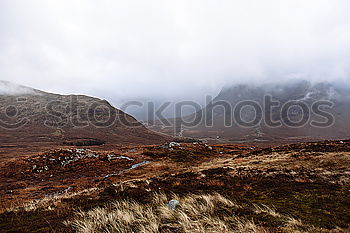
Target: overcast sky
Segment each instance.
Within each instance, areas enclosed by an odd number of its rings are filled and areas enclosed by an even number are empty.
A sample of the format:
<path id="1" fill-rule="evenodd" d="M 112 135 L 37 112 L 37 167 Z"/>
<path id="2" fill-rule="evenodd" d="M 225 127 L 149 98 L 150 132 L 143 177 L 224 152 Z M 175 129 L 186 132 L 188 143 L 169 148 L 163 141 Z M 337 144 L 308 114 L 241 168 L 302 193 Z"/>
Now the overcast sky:
<path id="1" fill-rule="evenodd" d="M 239 82 L 253 82 L 294 78 L 316 80 L 348 80 L 350 71 L 350 0 L 344 0 L 166 0 L 55 0 L 0 0 L 0 79 L 10 81 L 48 91 L 63 93 L 82 93 L 101 97 L 116 102 L 122 99 L 127 99 L 158 96 L 165 97 L 198 98 L 204 94 L 216 94 L 223 85 Z"/>

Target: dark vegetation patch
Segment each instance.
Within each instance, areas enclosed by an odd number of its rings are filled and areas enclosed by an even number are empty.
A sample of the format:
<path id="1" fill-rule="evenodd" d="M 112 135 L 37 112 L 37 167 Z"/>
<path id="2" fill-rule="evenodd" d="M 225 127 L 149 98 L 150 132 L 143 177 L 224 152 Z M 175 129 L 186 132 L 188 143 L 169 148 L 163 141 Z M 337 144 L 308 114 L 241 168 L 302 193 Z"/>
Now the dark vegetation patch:
<path id="1" fill-rule="evenodd" d="M 159 159 L 166 158 L 178 163 L 190 163 L 195 164 L 210 156 L 215 154 L 215 151 L 209 149 L 203 146 L 202 148 L 195 150 L 185 149 L 181 149 L 177 148 L 173 150 L 161 150 L 163 151 L 153 150 L 143 152 L 143 155 L 146 156 L 150 157 L 154 159 Z"/>
<path id="2" fill-rule="evenodd" d="M 342 141 L 331 141 L 317 142 L 303 143 L 295 144 L 280 146 L 272 148 L 265 148 L 253 151 L 253 152 L 247 154 L 246 156 L 252 155 L 256 155 L 269 154 L 273 152 L 287 152 L 285 153 L 298 152 L 302 153 L 304 152 L 311 153 L 316 156 L 321 154 L 319 153 L 334 152 L 350 152 L 350 140 L 346 140 Z"/>
<path id="3" fill-rule="evenodd" d="M 193 143 L 198 142 L 196 143 L 201 143 L 201 140 L 195 139 L 196 138 L 181 137 L 175 137 L 172 141 L 176 142 L 177 143 Z"/>
<path id="4" fill-rule="evenodd" d="M 167 157 L 172 160 L 179 163 L 194 163 L 202 159 L 207 156 L 212 154 L 212 152 L 207 150 L 197 151 L 179 150 L 174 150 L 176 151 L 171 151 L 167 152 L 162 155 L 163 157 Z"/>
<path id="5" fill-rule="evenodd" d="M 61 210 L 53 211 L 47 211 L 40 209 L 32 211 L 20 211 L 15 213 L 11 212 L 0 214 L 0 231 L 9 233 L 22 232 L 69 232 L 70 230 L 65 226 L 61 220 L 67 219 L 72 212 L 72 211 Z"/>
<path id="6" fill-rule="evenodd" d="M 102 140 L 98 139 L 78 139 L 76 140 L 72 140 L 63 142 L 64 145 L 75 146 L 95 146 L 104 145 L 106 142 Z"/>

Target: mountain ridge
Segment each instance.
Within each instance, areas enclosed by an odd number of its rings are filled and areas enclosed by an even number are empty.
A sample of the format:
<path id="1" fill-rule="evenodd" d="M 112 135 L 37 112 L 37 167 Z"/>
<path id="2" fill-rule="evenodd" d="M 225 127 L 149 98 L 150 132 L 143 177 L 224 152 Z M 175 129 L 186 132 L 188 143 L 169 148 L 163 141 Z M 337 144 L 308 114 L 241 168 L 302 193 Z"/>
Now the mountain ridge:
<path id="1" fill-rule="evenodd" d="M 173 127 L 163 127 L 158 123 L 152 127 L 155 130 L 173 135 L 180 134 L 186 137 L 205 138 L 217 143 L 244 142 L 270 141 L 270 142 L 294 139 L 302 140 L 331 139 L 341 139 L 349 137 L 350 126 L 346 123 L 350 120 L 350 87 L 341 83 L 321 82 L 312 82 L 304 80 L 286 82 L 249 84 L 245 83 L 225 86 L 219 93 L 210 103 L 195 114 L 178 118 L 172 119 Z M 239 108 L 242 102 L 248 103 L 248 105 L 255 104 L 260 107 L 262 116 L 260 123 L 246 127 L 239 124 L 237 120 L 248 122 L 256 119 L 255 110 L 251 106 Z M 335 123 L 331 123 L 326 127 L 315 127 L 310 124 L 313 122 L 320 122 L 328 120 L 323 117 L 317 112 L 314 104 L 319 104 L 320 110 L 327 113 L 333 117 Z M 304 116 L 308 124 L 295 127 L 290 127 L 284 122 L 289 122 L 303 120 Z M 271 121 L 281 121 L 283 124 L 279 127 L 271 127 L 265 124 L 267 117 L 271 117 Z M 309 111 L 303 115 L 302 111 L 297 106 L 293 106 L 285 111 L 287 106 L 294 102 L 304 106 Z M 270 101 L 277 102 L 277 107 L 268 108 L 265 103 L 266 97 L 270 97 Z M 180 127 L 182 122 L 195 122 L 197 116 L 202 121 L 192 126 L 188 126 Z M 237 117 L 236 106 L 240 111 L 241 117 Z M 229 126 L 226 126 L 226 120 L 229 120 Z M 227 107 L 224 111 L 225 104 Z"/>
<path id="2" fill-rule="evenodd" d="M 152 144 L 166 141 L 170 137 L 151 131 L 133 117 L 114 107 L 108 101 L 84 95 L 65 95 L 50 93 L 22 86 L 9 85 L 13 87 L 20 87 L 17 92 L 12 92 L 7 95 L 4 94 L 0 95 L 0 130 L 1 142 L 0 155 L 7 156 L 11 156 L 9 151 L 22 151 L 21 154 L 32 147 L 34 152 L 36 147 L 48 146 L 47 147 L 60 145 L 75 146 L 97 146 L 119 144 Z"/>

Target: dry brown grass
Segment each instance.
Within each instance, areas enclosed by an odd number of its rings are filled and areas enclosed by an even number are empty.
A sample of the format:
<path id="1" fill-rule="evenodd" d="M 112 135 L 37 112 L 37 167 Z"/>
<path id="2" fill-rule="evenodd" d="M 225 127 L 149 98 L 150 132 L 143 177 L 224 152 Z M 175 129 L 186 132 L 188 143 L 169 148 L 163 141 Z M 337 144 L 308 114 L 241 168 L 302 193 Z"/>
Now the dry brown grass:
<path id="1" fill-rule="evenodd" d="M 116 201 L 111 203 L 104 207 L 96 208 L 87 212 L 78 212 L 74 220 L 64 223 L 79 232 L 83 233 L 102 232 L 114 232 L 121 233 L 142 232 L 146 233 L 167 232 L 178 232 L 199 233 L 206 232 L 217 233 L 215 232 L 226 233 L 236 232 L 245 233 L 269 233 L 270 229 L 255 224 L 253 220 L 231 213 L 238 213 L 248 206 L 242 206 L 218 194 L 206 195 L 189 195 L 181 198 L 175 195 L 170 198 L 180 200 L 180 206 L 174 211 L 168 208 L 165 204 L 170 200 L 165 194 L 156 194 L 151 204 L 143 204 L 132 201 Z M 249 207 L 252 213 L 260 214 L 262 213 L 279 219 L 284 223 L 278 228 L 285 232 L 321 232 L 321 230 L 305 225 L 300 221 L 280 214 L 270 207 L 259 205 L 254 205 Z"/>
<path id="2" fill-rule="evenodd" d="M 68 193 L 65 193 L 53 196 L 48 196 L 44 197 L 44 198 L 22 203 L 23 202 L 14 203 L 12 207 L 1 208 L 0 213 L 11 212 L 25 211 L 30 212 L 28 211 L 43 210 L 52 210 L 56 208 L 58 206 L 62 207 L 61 203 L 63 199 L 73 198 L 74 197 L 79 196 L 90 195 L 100 189 L 96 188 L 89 188 L 91 189 L 86 189 L 81 191 Z"/>

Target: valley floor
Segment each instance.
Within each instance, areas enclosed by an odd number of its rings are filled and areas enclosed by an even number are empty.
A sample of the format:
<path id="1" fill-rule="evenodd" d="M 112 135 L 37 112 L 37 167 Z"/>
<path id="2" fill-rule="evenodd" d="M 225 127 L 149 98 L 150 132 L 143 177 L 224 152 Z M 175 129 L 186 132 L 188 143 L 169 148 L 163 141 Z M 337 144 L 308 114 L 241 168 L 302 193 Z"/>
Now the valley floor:
<path id="1" fill-rule="evenodd" d="M 120 146 L 107 151 L 95 151 L 91 148 L 58 148 L 22 159 L 5 162 L 0 169 L 0 200 L 1 204 L 0 225 L 0 232 L 350 232 L 350 141 L 325 141 L 323 142 L 305 143 L 263 148 L 240 145 L 207 145 L 199 142 L 146 146 Z M 172 199 L 179 200 L 179 206 L 174 210 L 169 209 L 166 204 Z"/>

